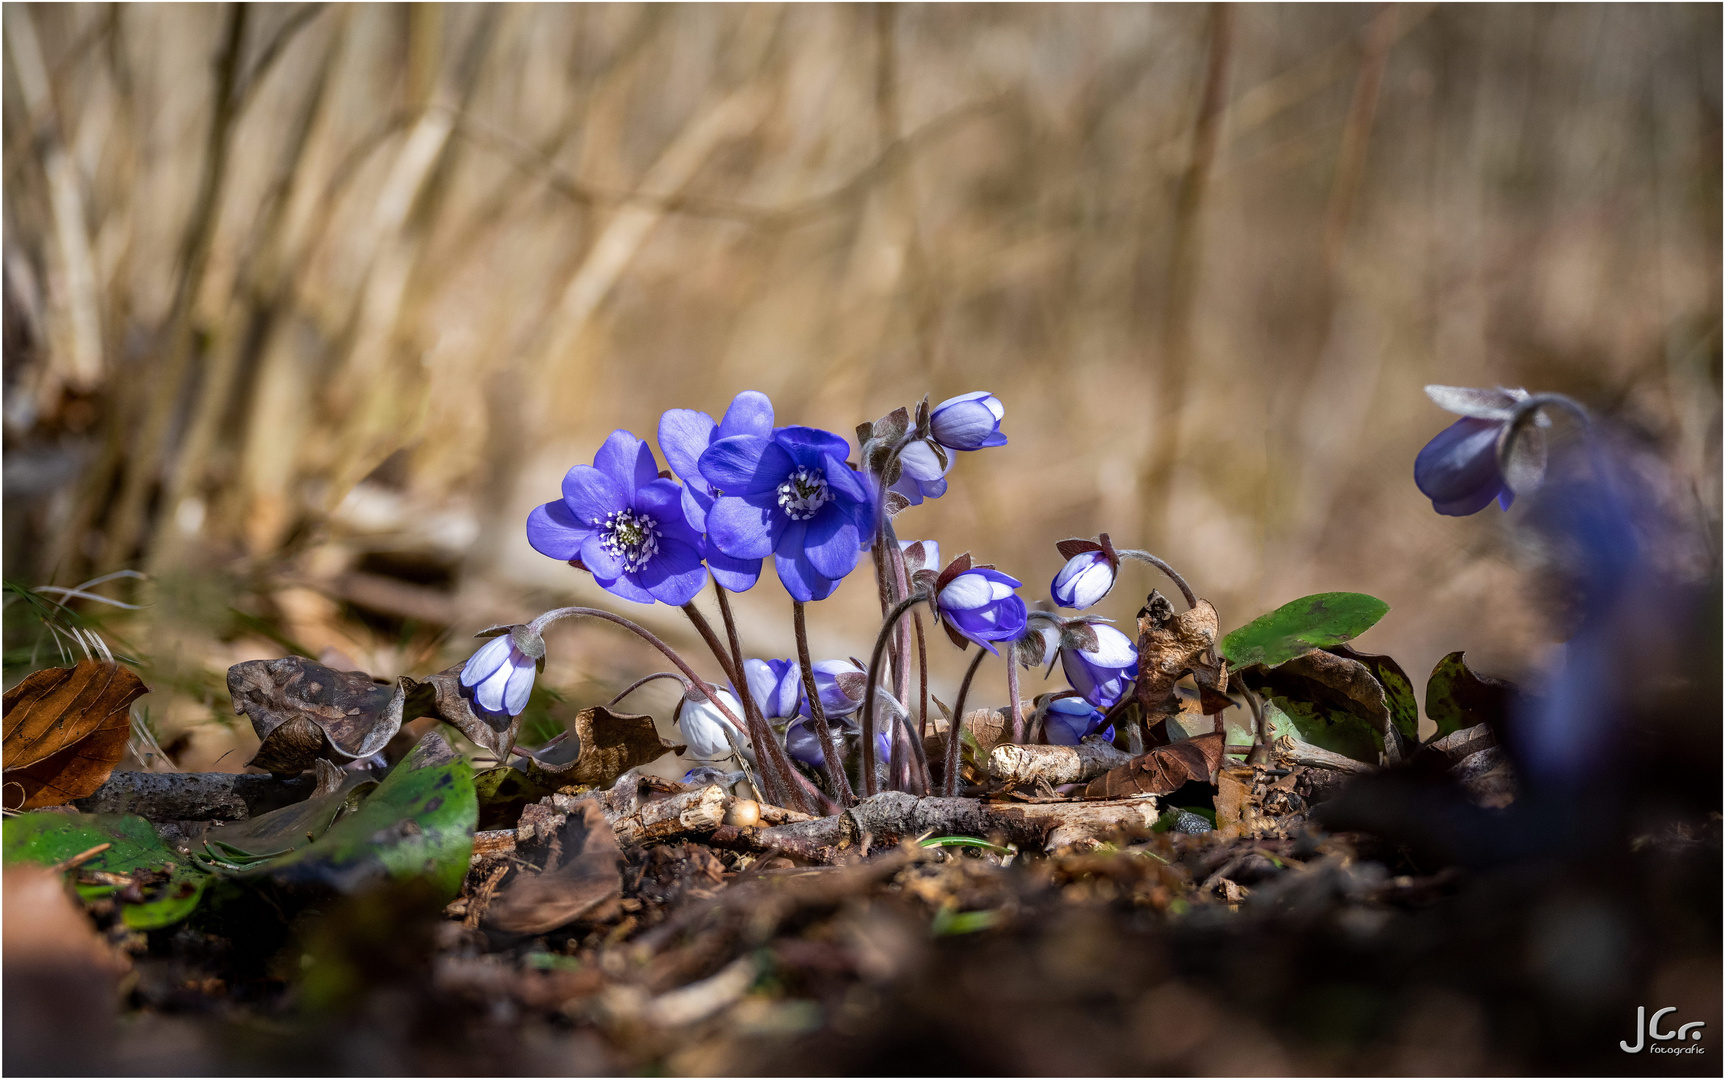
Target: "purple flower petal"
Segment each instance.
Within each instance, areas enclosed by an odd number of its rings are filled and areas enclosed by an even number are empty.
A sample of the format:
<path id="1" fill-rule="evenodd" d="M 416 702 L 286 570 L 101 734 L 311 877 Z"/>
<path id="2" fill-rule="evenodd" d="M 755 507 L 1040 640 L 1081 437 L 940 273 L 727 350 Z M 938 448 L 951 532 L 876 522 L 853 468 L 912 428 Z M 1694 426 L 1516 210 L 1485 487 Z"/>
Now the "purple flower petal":
<path id="1" fill-rule="evenodd" d="M 627 573 L 613 578 L 601 578 L 596 574 L 595 579 L 600 586 L 615 595 L 631 602 L 647 605 L 653 604 L 656 598 Z"/>
<path id="2" fill-rule="evenodd" d="M 859 531 L 849 517 L 838 504 L 827 504 L 809 523 L 801 545 L 811 564 L 819 573 L 828 578 L 843 578 L 854 569 L 859 559 Z"/>
<path id="3" fill-rule="evenodd" d="M 871 502 L 868 490 L 859 474 L 844 463 L 843 458 L 829 454 L 824 454 L 820 464 L 830 491 L 840 499 L 867 505 Z"/>
<path id="4" fill-rule="evenodd" d="M 658 427 L 657 436 L 660 448 L 673 472 L 687 482 L 707 484 L 699 472 L 698 459 L 714 440 L 714 433 L 717 426 L 711 416 L 703 412 L 685 409 L 671 409 L 662 414 Z"/>
<path id="5" fill-rule="evenodd" d="M 658 474 L 657 464 L 648 445 L 628 430 L 618 429 L 608 436 L 595 457 L 594 467 L 610 477 L 624 492 L 631 492 L 657 478 Z"/>
<path id="6" fill-rule="evenodd" d="M 821 575 L 799 549 L 789 557 L 783 554 L 775 556 L 775 567 L 782 583 L 794 599 L 809 602 L 825 599 L 837 588 L 838 581 Z"/>
<path id="7" fill-rule="evenodd" d="M 785 449 L 795 460 L 798 465 L 813 468 L 822 466 L 822 456 L 829 455 L 842 462 L 850 455 L 850 444 L 844 439 L 830 432 L 806 426 L 791 426 L 778 429 L 773 435 L 773 441 Z"/>
<path id="8" fill-rule="evenodd" d="M 772 492 L 796 466 L 789 453 L 775 442 L 759 436 L 743 435 L 719 439 L 699 457 L 700 474 L 727 495 L 744 496 Z"/>
<path id="9" fill-rule="evenodd" d="M 562 483 L 564 500 L 574 519 L 589 528 L 604 521 L 609 514 L 628 508 L 633 487 L 624 487 L 600 470 L 592 466 L 578 465 L 569 470 Z"/>
<path id="10" fill-rule="evenodd" d="M 744 434 L 766 437 L 771 435 L 774 419 L 773 406 L 766 395 L 757 391 L 744 391 L 735 396 L 719 425 L 718 438 Z"/>
<path id="11" fill-rule="evenodd" d="M 788 521 L 773 502 L 762 503 L 728 495 L 717 498 L 708 513 L 706 523 L 707 533 L 710 544 L 726 554 L 741 559 L 758 559 L 773 553 Z"/>
<path id="12" fill-rule="evenodd" d="M 1437 505 L 1440 513 L 1456 513 L 1441 506 L 1474 506 L 1474 510 L 1481 509 L 1495 497 L 1504 484 L 1497 460 L 1497 442 L 1503 425 L 1495 421 L 1464 417 L 1443 430 L 1422 448 L 1415 460 L 1414 473 L 1417 488 Z"/>
<path id="13" fill-rule="evenodd" d="M 709 544 L 706 551 L 706 560 L 713 579 L 730 592 L 746 592 L 758 582 L 762 567 L 762 559 L 739 559 L 728 555 Z"/>
<path id="14" fill-rule="evenodd" d="M 577 520 L 564 501 L 560 499 L 535 508 L 530 514 L 526 526 L 527 538 L 534 549 L 544 555 L 564 561 L 577 557 L 581 544 L 592 531 Z"/>
<path id="15" fill-rule="evenodd" d="M 536 665 L 529 659 L 527 663 L 514 665 L 503 693 L 503 710 L 513 717 L 518 715 L 525 709 L 535 680 Z"/>
<path id="16" fill-rule="evenodd" d="M 705 587 L 707 572 L 698 548 L 675 539 L 661 538 L 659 550 L 635 576 L 638 583 L 657 599 L 672 606 L 680 606 L 692 600 Z"/>
<path id="17" fill-rule="evenodd" d="M 509 635 L 503 634 L 487 640 L 466 662 L 459 677 L 462 686 L 473 687 L 483 682 L 508 663 L 512 647 Z"/>
<path id="18" fill-rule="evenodd" d="M 624 564 L 620 554 L 607 545 L 605 535 L 596 530 L 583 542 L 580 553 L 581 561 L 597 580 L 615 579 L 624 573 Z"/>

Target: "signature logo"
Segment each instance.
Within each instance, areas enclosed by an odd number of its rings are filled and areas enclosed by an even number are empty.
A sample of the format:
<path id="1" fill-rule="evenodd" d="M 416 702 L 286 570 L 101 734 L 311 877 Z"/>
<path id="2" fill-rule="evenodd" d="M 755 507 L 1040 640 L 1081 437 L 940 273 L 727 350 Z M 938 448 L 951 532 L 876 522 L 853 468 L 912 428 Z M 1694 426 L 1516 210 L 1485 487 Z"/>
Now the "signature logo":
<path id="1" fill-rule="evenodd" d="M 1677 1012 L 1676 1007 L 1665 1007 L 1657 1010 L 1648 1018 L 1646 1006 L 1640 1006 L 1637 1010 L 1635 1042 L 1632 1046 L 1627 1040 L 1620 1041 L 1620 1048 L 1627 1053 L 1640 1053 L 1647 1045 L 1647 1041 L 1650 1037 L 1656 1044 L 1670 1042 L 1674 1040 L 1688 1043 L 1681 1046 L 1652 1045 L 1650 1052 L 1657 1054 L 1705 1054 L 1705 1049 L 1698 1044 L 1706 1022 L 1696 1021 L 1682 1024 L 1673 1030 L 1661 1030 L 1661 1024 L 1668 1015 Z"/>

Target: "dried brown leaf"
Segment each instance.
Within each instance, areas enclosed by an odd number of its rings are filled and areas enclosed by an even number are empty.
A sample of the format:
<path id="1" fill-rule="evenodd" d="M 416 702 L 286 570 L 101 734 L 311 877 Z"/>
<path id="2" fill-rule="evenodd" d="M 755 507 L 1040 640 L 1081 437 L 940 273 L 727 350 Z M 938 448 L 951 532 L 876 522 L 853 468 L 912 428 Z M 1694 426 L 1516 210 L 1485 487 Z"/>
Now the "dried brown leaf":
<path id="1" fill-rule="evenodd" d="M 70 668 L 56 668 L 33 672 L 4 696 L 4 781 L 24 788 L 23 809 L 63 804 L 90 795 L 102 786 L 125 753 L 130 733 L 130 704 L 149 690 L 136 674 L 114 661 L 85 660 Z"/>
<path id="2" fill-rule="evenodd" d="M 572 761 L 559 765 L 531 761 L 526 770 L 530 777 L 543 772 L 554 786 L 582 785 L 606 788 L 628 770 L 651 762 L 669 752 L 681 752 L 685 747 L 662 740 L 649 715 L 615 713 L 601 705 L 582 710 L 574 721 L 574 732 L 579 742 L 579 753 Z"/>
<path id="3" fill-rule="evenodd" d="M 404 721 L 423 716 L 432 716 L 449 723 L 475 744 L 500 757 L 513 742 L 519 731 L 521 720 L 519 716 L 508 719 L 477 712 L 472 707 L 471 692 L 462 687 L 459 679 L 465 661 L 418 682 L 407 680 L 407 696 L 404 708 Z"/>
<path id="4" fill-rule="evenodd" d="M 262 743 L 250 763 L 276 774 L 295 774 L 310 766 L 314 759 L 335 754 L 350 760 L 366 757 L 381 750 L 400 728 L 406 692 L 413 680 L 402 679 L 392 686 L 377 683 L 366 673 L 337 671 L 302 657 L 288 657 L 279 659 L 246 661 L 229 668 L 227 680 L 235 711 L 249 717 Z"/>
<path id="5" fill-rule="evenodd" d="M 509 933 L 528 934 L 546 933 L 576 921 L 601 922 L 617 913 L 621 896 L 620 847 L 597 799 L 578 800 L 569 810 L 545 866 L 537 872 L 525 872 L 513 879 L 486 908 L 483 921 L 487 927 Z"/>
<path id="6" fill-rule="evenodd" d="M 1218 615 L 1208 600 L 1200 599 L 1195 607 L 1177 615 L 1173 614 L 1171 606 L 1159 592 L 1153 592 L 1139 615 L 1139 643 L 1140 668 L 1135 695 L 1149 717 L 1172 711 L 1173 688 L 1185 674 L 1203 671 L 1205 682 L 1218 691 L 1226 690 L 1226 673 L 1220 662 L 1210 659 L 1218 632 Z"/>
<path id="7" fill-rule="evenodd" d="M 1107 798 L 1144 794 L 1167 795 L 1189 781 L 1207 782 L 1221 762 L 1224 751 L 1224 734 L 1208 733 L 1156 748 L 1090 782 L 1085 789 L 1086 798 Z"/>

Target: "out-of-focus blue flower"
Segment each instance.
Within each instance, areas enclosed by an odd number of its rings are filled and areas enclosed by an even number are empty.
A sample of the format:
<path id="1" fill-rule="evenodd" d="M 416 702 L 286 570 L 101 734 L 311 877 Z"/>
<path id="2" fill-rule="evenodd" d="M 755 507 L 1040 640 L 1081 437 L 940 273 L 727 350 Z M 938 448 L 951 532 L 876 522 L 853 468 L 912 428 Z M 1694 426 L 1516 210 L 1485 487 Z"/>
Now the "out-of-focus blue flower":
<path id="1" fill-rule="evenodd" d="M 858 711 L 865 696 L 867 676 L 865 670 L 850 660 L 827 660 L 814 662 L 812 668 L 817 691 L 824 714 L 829 720 Z M 811 715 L 805 694 L 799 701 L 799 714 L 806 717 Z"/>
<path id="2" fill-rule="evenodd" d="M 946 474 L 950 468 L 951 460 L 939 445 L 920 439 L 912 442 L 901 451 L 898 459 L 902 474 L 888 489 L 903 496 L 912 506 L 919 505 L 925 499 L 937 498 L 946 493 L 947 485 Z"/>
<path id="3" fill-rule="evenodd" d="M 788 754 L 794 759 L 816 769 L 825 768 L 825 757 L 818 733 L 814 730 L 812 718 L 805 718 L 791 725 L 786 731 L 786 746 Z M 877 759 L 883 761 L 890 760 L 891 728 L 876 732 Z M 835 728 L 835 739 L 843 734 Z"/>
<path id="4" fill-rule="evenodd" d="M 788 718 L 798 715 L 803 696 L 800 670 L 796 662 L 788 659 L 760 660 L 751 658 L 744 661 L 745 677 L 751 695 L 760 707 L 763 717 L 770 719 Z"/>
<path id="5" fill-rule="evenodd" d="M 1101 709 L 1107 709 L 1117 702 L 1131 687 L 1137 673 L 1139 659 L 1136 647 L 1128 636 L 1113 627 L 1101 624 L 1091 624 L 1090 629 L 1095 633 L 1096 643 L 1094 649 L 1081 649 L 1068 644 L 1061 649 L 1062 668 L 1071 687 L 1082 695 L 1084 699 Z"/>
<path id="6" fill-rule="evenodd" d="M 465 664 L 459 678 L 460 684 L 472 691 L 474 703 L 482 710 L 494 715 L 513 717 L 519 715 L 527 704 L 536 675 L 538 660 L 524 652 L 511 633 L 504 633 L 489 640 L 476 651 Z"/>
<path id="7" fill-rule="evenodd" d="M 699 593 L 707 578 L 701 536 L 690 526 L 683 508 L 681 488 L 675 481 L 659 478 L 657 465 L 649 446 L 629 432 L 618 429 L 601 446 L 593 466 L 577 465 L 568 472 L 562 484 L 563 498 L 534 509 L 527 521 L 527 536 L 534 549 L 553 558 L 580 562 L 606 590 L 634 602 L 650 604 L 657 600 L 680 607 Z"/>
<path id="8" fill-rule="evenodd" d="M 721 421 L 715 422 L 709 414 L 689 409 L 672 409 L 663 413 L 658 428 L 659 444 L 673 472 L 684 481 L 684 508 L 692 527 L 699 532 L 706 532 L 706 517 L 719 493 L 699 471 L 698 458 L 717 440 L 738 435 L 771 436 L 774 414 L 770 399 L 756 391 L 746 391 L 736 395 Z M 709 543 L 705 551 L 707 564 L 715 580 L 726 589 L 739 592 L 751 588 L 760 577 L 761 559 L 735 559 Z"/>
<path id="9" fill-rule="evenodd" d="M 1052 596 L 1059 606 L 1082 610 L 1092 606 L 1104 598 L 1113 587 L 1117 572 L 1117 565 L 1104 550 L 1080 552 L 1068 560 L 1054 578 L 1051 587 Z"/>
<path id="10" fill-rule="evenodd" d="M 728 730 L 739 747 L 748 747 L 747 738 L 736 725 L 732 724 L 711 700 L 696 701 L 686 697 L 679 702 L 675 717 L 676 723 L 688 745 L 690 756 L 705 760 L 717 760 L 730 756 L 733 752 L 730 740 L 725 736 Z M 734 694 L 725 689 L 716 689 L 715 694 L 734 715 L 741 718 L 743 714 L 742 706 Z"/>
<path id="11" fill-rule="evenodd" d="M 1523 390 L 1430 386 L 1425 391 L 1438 405 L 1463 416 L 1425 444 L 1416 458 L 1413 472 L 1417 488 L 1432 501 L 1435 512 L 1451 516 L 1466 516 L 1480 511 L 1495 499 L 1507 511 L 1515 497 L 1500 468 L 1499 443 L 1506 425 L 1513 417 L 1517 404 L 1530 396 Z M 1549 423 L 1542 415 L 1518 436 L 1520 454 L 1535 477 L 1544 467 L 1544 440 L 1540 428 Z"/>
<path id="12" fill-rule="evenodd" d="M 946 578 L 935 596 L 943 623 L 957 644 L 963 645 L 959 638 L 974 642 L 998 655 L 995 641 L 1015 641 L 1025 631 L 1028 611 L 1025 602 L 1013 592 L 1022 582 L 992 568 L 973 567 Z M 969 556 L 964 554 L 962 565 L 969 566 Z"/>
<path id="13" fill-rule="evenodd" d="M 1104 713 L 1082 698 L 1074 697 L 1063 697 L 1049 702 L 1045 714 L 1045 738 L 1050 745 L 1077 745 L 1083 738 L 1096 732 L 1104 720 Z M 1111 724 L 1103 734 L 1104 738 L 1112 738 L 1113 728 Z"/>
<path id="14" fill-rule="evenodd" d="M 873 531 L 873 500 L 861 475 L 845 463 L 850 445 L 841 437 L 810 427 L 777 428 L 768 436 L 748 434 L 719 438 L 698 457 L 700 475 L 721 492 L 706 515 L 708 546 L 741 561 L 773 554 L 780 579 L 794 598 L 804 601 L 825 599 L 854 568 Z"/>
<path id="15" fill-rule="evenodd" d="M 998 429 L 1004 414 L 1004 406 L 994 395 L 985 391 L 976 391 L 947 399 L 935 407 L 930 415 L 930 429 L 934 439 L 947 448 L 967 451 L 1007 444 L 1007 439 Z"/>

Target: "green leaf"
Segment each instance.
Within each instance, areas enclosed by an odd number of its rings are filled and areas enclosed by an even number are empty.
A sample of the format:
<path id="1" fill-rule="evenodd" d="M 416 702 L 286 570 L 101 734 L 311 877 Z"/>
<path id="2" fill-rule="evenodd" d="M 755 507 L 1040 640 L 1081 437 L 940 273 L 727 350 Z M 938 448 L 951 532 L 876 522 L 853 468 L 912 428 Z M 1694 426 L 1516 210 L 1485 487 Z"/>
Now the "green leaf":
<path id="1" fill-rule="evenodd" d="M 931 928 L 934 936 L 947 936 L 967 934 L 992 928 L 1002 920 L 1002 913 L 998 910 L 982 910 L 961 913 L 950 907 L 941 907 L 935 914 Z"/>
<path id="2" fill-rule="evenodd" d="M 336 789 L 246 820 L 208 830 L 201 839 L 208 854 L 228 864 L 241 864 L 282 856 L 313 842 L 330 828 L 344 808 L 349 807 L 367 790 L 376 787 L 378 782 L 363 772 L 345 773 Z"/>
<path id="3" fill-rule="evenodd" d="M 918 845 L 925 848 L 934 847 L 971 847 L 987 850 L 1003 855 L 1010 854 L 1010 849 L 977 838 L 965 836 L 944 836 L 927 838 Z"/>
<path id="4" fill-rule="evenodd" d="M 1272 667 L 1317 648 L 1326 648 L 1352 639 L 1374 625 L 1390 609 L 1383 601 L 1365 594 L 1345 592 L 1313 594 L 1293 601 L 1226 635 L 1220 645 L 1220 652 L 1234 669 L 1256 664 Z"/>
<path id="5" fill-rule="evenodd" d="M 1331 651 L 1365 665 L 1384 689 L 1385 701 L 1395 728 L 1413 744 L 1418 744 L 1419 709 L 1410 680 L 1398 663 L 1388 656 L 1362 653 L 1345 646 Z"/>
<path id="6" fill-rule="evenodd" d="M 468 869 L 478 809 L 471 764 L 455 755 L 445 740 L 435 732 L 426 736 L 359 808 L 338 821 L 317 841 L 239 875 L 241 880 L 265 878 L 290 886 L 315 886 L 352 894 L 383 878 L 404 879 L 417 877 L 429 880 L 446 900 L 455 896 Z"/>
<path id="7" fill-rule="evenodd" d="M 1272 741 L 1284 734 L 1290 734 L 1298 740 L 1369 763 L 1377 764 L 1382 748 L 1382 733 L 1374 729 L 1370 723 L 1355 713 L 1340 709 L 1329 709 L 1311 702 L 1277 697 L 1263 703 Z"/>
<path id="8" fill-rule="evenodd" d="M 524 807 L 553 793 L 557 788 L 512 766 L 500 766 L 477 772 L 474 780 L 479 809 L 479 828 L 490 829 L 512 827 Z M 555 775 L 534 770 L 541 778 L 556 779 Z"/>
<path id="9" fill-rule="evenodd" d="M 1461 729 L 1488 722 L 1502 723 L 1514 703 L 1516 687 L 1507 681 L 1476 674 L 1465 664 L 1463 652 L 1457 651 L 1447 655 L 1437 664 L 1428 680 L 1425 696 L 1426 714 L 1438 728 L 1434 738 L 1440 738 Z"/>
<path id="10" fill-rule="evenodd" d="M 121 892 L 122 885 L 91 880 L 92 872 L 122 875 L 136 880 L 145 899 L 140 902 L 122 901 L 121 917 L 126 926 L 138 929 L 152 929 L 181 921 L 197 907 L 211 876 L 186 857 L 169 849 L 146 820 L 133 815 L 98 815 L 39 812 L 6 818 L 3 827 L 3 863 L 28 862 L 51 866 L 73 858 L 105 842 L 111 847 L 66 872 L 72 875 L 76 892 L 87 901 Z"/>

